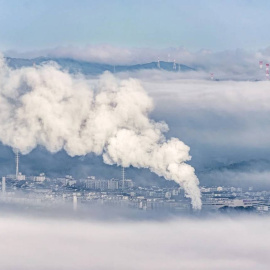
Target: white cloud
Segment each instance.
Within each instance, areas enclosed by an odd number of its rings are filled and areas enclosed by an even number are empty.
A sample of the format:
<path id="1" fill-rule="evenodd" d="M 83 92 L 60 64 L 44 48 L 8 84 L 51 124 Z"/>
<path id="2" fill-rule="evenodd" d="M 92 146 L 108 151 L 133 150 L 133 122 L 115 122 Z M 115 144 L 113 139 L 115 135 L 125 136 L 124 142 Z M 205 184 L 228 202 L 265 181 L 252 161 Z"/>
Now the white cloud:
<path id="1" fill-rule="evenodd" d="M 219 142 L 221 145 L 232 144 L 244 145 L 254 147 L 265 146 L 269 144 L 268 135 L 270 131 L 270 127 L 268 123 L 270 110 L 270 94 L 269 87 L 270 83 L 266 81 L 260 82 L 241 82 L 229 81 L 215 82 L 208 80 L 185 80 L 177 78 L 166 79 L 166 74 L 162 74 L 165 78 L 161 76 L 152 78 L 138 75 L 141 80 L 144 87 L 153 98 L 156 105 L 156 113 L 163 115 L 169 115 L 172 121 L 178 123 L 181 127 L 181 121 L 185 122 L 185 129 L 190 129 L 191 136 L 204 141 L 204 143 Z"/>
<path id="2" fill-rule="evenodd" d="M 152 72 L 147 71 L 128 74 L 119 74 L 123 78 L 131 75 L 141 80 L 142 84 L 154 101 L 156 106 L 153 116 L 159 118 L 162 116 L 170 126 L 170 136 L 179 136 L 191 146 L 191 151 L 193 164 L 197 170 L 213 169 L 217 166 L 224 166 L 243 161 L 254 160 L 269 159 L 269 151 L 270 143 L 269 139 L 270 127 L 269 123 L 270 117 L 270 92 L 269 90 L 270 82 L 266 81 L 253 82 L 245 81 L 220 81 L 185 79 L 178 75 L 165 72 Z M 205 174 L 203 177 L 203 183 L 208 183 L 217 184 L 221 183 L 233 185 L 233 178 L 237 184 L 260 184 L 264 183 L 268 185 L 269 179 L 265 173 L 257 172 L 255 167 L 255 171 L 242 172 L 242 174 L 233 172 L 229 174 L 224 171 L 213 174 Z"/>

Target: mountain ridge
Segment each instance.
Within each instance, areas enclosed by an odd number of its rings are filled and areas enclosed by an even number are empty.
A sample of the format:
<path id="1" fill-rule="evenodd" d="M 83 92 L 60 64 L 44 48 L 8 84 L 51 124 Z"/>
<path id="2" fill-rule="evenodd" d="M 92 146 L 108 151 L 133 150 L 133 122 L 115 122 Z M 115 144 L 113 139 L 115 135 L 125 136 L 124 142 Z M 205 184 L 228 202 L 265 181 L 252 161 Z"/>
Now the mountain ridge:
<path id="1" fill-rule="evenodd" d="M 19 58 L 5 57 L 6 62 L 10 68 L 14 68 L 29 67 L 35 65 L 41 65 L 46 63 L 52 61 L 58 64 L 62 68 L 72 73 L 82 73 L 86 75 L 97 75 L 107 71 L 114 73 L 121 72 L 133 71 L 146 70 L 163 70 L 171 72 L 181 72 L 192 71 L 197 69 L 182 64 L 176 63 L 174 69 L 174 62 L 170 62 L 160 61 L 159 64 L 160 67 L 158 67 L 158 62 L 154 62 L 138 64 L 130 65 L 115 65 L 99 63 L 77 60 L 70 58 L 61 58 L 43 57 L 31 58 L 33 59 Z"/>

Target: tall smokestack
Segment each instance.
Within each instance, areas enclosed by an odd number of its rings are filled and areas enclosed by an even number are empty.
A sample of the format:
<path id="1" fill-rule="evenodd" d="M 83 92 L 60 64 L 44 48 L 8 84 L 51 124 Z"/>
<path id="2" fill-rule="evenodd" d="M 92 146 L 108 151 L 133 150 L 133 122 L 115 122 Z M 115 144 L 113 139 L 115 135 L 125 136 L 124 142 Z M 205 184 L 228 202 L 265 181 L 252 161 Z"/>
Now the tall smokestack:
<path id="1" fill-rule="evenodd" d="M 126 168 L 122 167 L 122 189 L 124 189 L 125 183 L 125 169 Z"/>
<path id="2" fill-rule="evenodd" d="M 19 151 L 20 150 L 16 149 L 15 157 L 16 165 L 16 181 L 18 179 L 19 171 Z"/>

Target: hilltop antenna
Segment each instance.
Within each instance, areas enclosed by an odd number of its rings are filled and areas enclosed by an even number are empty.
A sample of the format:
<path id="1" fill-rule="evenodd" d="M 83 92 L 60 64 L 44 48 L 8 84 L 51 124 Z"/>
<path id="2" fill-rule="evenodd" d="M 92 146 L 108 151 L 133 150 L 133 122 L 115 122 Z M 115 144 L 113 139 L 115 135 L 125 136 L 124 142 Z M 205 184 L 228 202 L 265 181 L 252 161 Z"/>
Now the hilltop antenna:
<path id="1" fill-rule="evenodd" d="M 18 180 L 19 170 L 19 151 L 17 148 L 15 154 L 16 168 L 16 180 Z"/>
<path id="2" fill-rule="evenodd" d="M 158 56 L 158 58 L 157 66 L 160 70 L 160 61 Z"/>
<path id="3" fill-rule="evenodd" d="M 176 65 L 175 58 L 173 64 L 173 69 L 176 70 Z"/>

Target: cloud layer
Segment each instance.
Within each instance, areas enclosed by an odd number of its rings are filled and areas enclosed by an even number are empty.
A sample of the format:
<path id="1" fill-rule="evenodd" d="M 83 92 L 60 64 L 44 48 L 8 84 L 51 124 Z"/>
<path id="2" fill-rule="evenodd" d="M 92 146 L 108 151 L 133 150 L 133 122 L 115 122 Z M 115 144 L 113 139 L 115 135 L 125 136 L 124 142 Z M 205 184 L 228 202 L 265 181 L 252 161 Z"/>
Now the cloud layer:
<path id="1" fill-rule="evenodd" d="M 184 64 L 195 68 L 199 71 L 191 76 L 198 78 L 209 76 L 209 72 L 213 72 L 216 79 L 253 80 L 265 80 L 265 64 L 270 62 L 269 47 L 255 51 L 240 49 L 215 52 L 210 50 L 202 49 L 195 52 L 190 51 L 182 47 L 158 49 L 148 48 L 137 48 L 119 47 L 108 45 L 89 45 L 84 47 L 60 47 L 39 51 L 27 52 L 23 53 L 11 51 L 6 52 L 5 55 L 16 57 L 36 57 L 41 56 L 66 58 L 70 58 L 83 61 L 114 64 L 138 64 L 150 62 L 157 62 L 158 60 L 173 62 L 174 60 L 178 63 Z M 263 61 L 264 68 L 259 70 L 259 61 Z"/>
<path id="2" fill-rule="evenodd" d="M 163 117 L 170 126 L 169 136 L 181 136 L 191 147 L 192 161 L 197 171 L 203 171 L 203 175 L 199 174 L 203 182 L 202 183 L 239 185 L 252 184 L 264 184 L 268 185 L 267 176 L 270 172 L 268 163 L 262 160 L 269 160 L 269 150 L 270 142 L 268 136 L 270 132 L 270 101 L 269 82 L 265 81 L 257 82 L 239 81 L 219 81 L 183 79 L 176 74 L 141 72 L 143 73 L 132 74 L 141 80 L 144 87 L 153 98 L 156 105 L 153 118 Z M 229 173 L 225 170 L 208 175 L 209 171 L 232 164 L 236 164 L 243 161 L 250 161 L 250 168 L 244 167 L 241 171 Z M 251 165 L 257 160 L 256 166 Z M 262 166 L 258 167 L 259 162 Z M 237 180 L 234 184 L 233 179 Z"/>
<path id="3" fill-rule="evenodd" d="M 69 270 L 78 269 L 99 269 L 103 270 L 146 269 L 160 270 L 167 269 L 212 270 L 216 269 L 225 270 L 230 269 L 265 270 L 269 268 L 270 261 L 268 253 L 270 246 L 268 239 L 270 232 L 269 228 L 270 222 L 269 218 L 258 218 L 252 217 L 235 219 L 223 218 L 200 220 L 185 219 L 162 222 L 142 222 L 138 223 L 120 222 L 87 222 L 60 220 L 48 220 L 29 219 L 11 217 L 7 218 L 1 217 L 0 221 L 1 243 L 0 241 L 1 268 L 13 270 L 17 269 L 26 270 L 65 269 Z"/>

